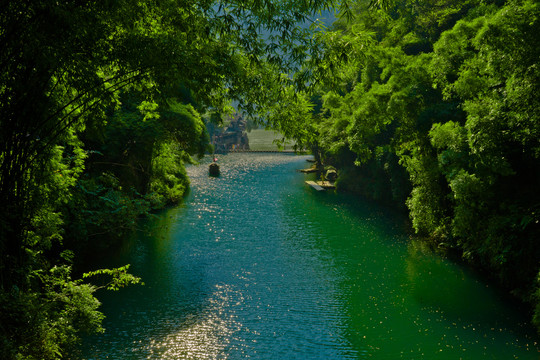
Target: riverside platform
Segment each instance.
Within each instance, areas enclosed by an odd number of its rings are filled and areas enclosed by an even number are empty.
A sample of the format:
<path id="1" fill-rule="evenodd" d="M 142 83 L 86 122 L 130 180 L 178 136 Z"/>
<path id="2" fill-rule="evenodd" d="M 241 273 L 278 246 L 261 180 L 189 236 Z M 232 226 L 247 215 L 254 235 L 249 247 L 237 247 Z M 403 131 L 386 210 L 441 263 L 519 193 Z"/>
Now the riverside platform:
<path id="1" fill-rule="evenodd" d="M 314 189 L 318 191 L 323 191 L 329 189 L 335 189 L 335 185 L 333 183 L 326 181 L 305 181 L 306 184 L 310 186 Z"/>

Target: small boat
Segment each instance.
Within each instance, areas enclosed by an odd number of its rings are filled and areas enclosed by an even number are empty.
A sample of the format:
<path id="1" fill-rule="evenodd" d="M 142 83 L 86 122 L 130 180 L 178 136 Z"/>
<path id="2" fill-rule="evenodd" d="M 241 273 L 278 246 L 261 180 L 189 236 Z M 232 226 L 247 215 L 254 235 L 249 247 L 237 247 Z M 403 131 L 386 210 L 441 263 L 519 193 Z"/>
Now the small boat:
<path id="1" fill-rule="evenodd" d="M 209 175 L 215 177 L 219 176 L 220 174 L 220 169 L 219 165 L 215 162 L 214 162 L 209 165 Z"/>

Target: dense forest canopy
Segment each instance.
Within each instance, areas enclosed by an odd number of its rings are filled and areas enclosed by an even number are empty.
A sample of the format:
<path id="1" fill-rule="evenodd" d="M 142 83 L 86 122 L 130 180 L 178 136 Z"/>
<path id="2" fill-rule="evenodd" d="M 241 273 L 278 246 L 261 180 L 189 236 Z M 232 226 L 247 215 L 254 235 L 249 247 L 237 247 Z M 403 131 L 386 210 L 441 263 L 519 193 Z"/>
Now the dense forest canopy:
<path id="1" fill-rule="evenodd" d="M 536 306 L 534 321 L 540 327 L 540 248 L 538 241 L 540 234 L 540 106 L 540 69 L 539 2 L 526 0 L 492 1 L 474 0 L 459 2 L 447 0 L 421 1 L 395 1 L 384 11 L 367 11 L 368 2 L 358 2 L 353 10 L 356 15 L 350 22 L 338 21 L 332 31 L 321 34 L 326 59 L 306 71 L 319 71 L 321 76 L 312 93 L 301 93 L 297 100 L 286 106 L 280 104 L 269 114 L 284 133 L 310 146 L 324 165 L 339 168 L 338 187 L 377 200 L 403 207 L 409 214 L 415 233 L 431 241 L 434 248 L 460 254 L 464 260 L 488 272 L 517 297 Z"/>
<path id="2" fill-rule="evenodd" d="M 189 184 L 183 165 L 210 148 L 205 123 L 231 111 L 231 101 L 235 101 L 240 109 L 311 149 L 319 162 L 339 169 L 338 187 L 407 209 L 415 231 L 433 242 L 437 248 L 458 251 L 467 261 L 487 269 L 515 294 L 537 307 L 535 321 L 540 327 L 539 250 L 540 195 L 535 185 L 540 183 L 539 58 L 539 4 L 532 0 L 414 0 L 335 2 L 330 0 L 238 1 L 118 0 L 90 1 L 27 0 L 1 2 L 0 14 L 0 225 L 0 358 L 52 359 L 62 357 L 83 331 L 100 331 L 102 317 L 94 292 L 99 288 L 72 275 L 73 267 L 86 253 L 103 251 L 133 229 L 138 216 L 180 201 Z M 88 272 L 88 276 L 112 276 L 102 287 L 116 288 L 140 280 L 129 275 L 126 268 Z M 316 19 L 319 13 L 337 7 L 342 17 L 328 30 Z"/>
<path id="3" fill-rule="evenodd" d="M 137 1 L 114 0 L 98 1 L 17 0 L 1 2 L 0 19 L 0 221 L 0 358 L 60 358 L 82 331 L 99 331 L 102 316 L 97 310 L 99 302 L 92 296 L 97 287 L 73 278 L 72 267 L 86 252 L 100 252 L 132 229 L 138 216 L 180 200 L 188 185 L 184 164 L 208 149 L 209 141 L 204 122 L 205 118 L 213 120 L 230 111 L 230 100 L 236 100 L 241 108 L 249 112 L 279 100 L 281 86 L 292 81 L 286 74 L 299 66 L 312 49 L 309 31 L 296 25 L 312 21 L 320 11 L 332 9 L 332 1 L 197 1 L 159 0 Z M 112 275 L 113 289 L 124 283 L 139 281 L 122 268 L 98 273 Z M 261 32 L 272 33 L 264 42 Z"/>

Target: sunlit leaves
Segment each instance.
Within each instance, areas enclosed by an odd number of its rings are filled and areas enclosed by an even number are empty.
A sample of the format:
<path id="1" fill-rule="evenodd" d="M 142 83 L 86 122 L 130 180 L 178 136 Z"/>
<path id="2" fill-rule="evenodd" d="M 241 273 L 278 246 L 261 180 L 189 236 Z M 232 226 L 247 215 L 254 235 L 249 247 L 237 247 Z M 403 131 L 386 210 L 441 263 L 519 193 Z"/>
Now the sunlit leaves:
<path id="1" fill-rule="evenodd" d="M 380 161 L 389 151 L 397 155 L 413 187 L 406 202 L 415 231 L 461 249 L 465 258 L 493 270 L 506 285 L 514 287 L 523 298 L 530 299 L 540 256 L 534 245 L 540 229 L 533 224 L 540 201 L 534 184 L 538 182 L 539 134 L 538 120 L 539 44 L 538 3 L 533 1 L 508 1 L 503 5 L 474 1 L 442 1 L 396 2 L 387 9 L 390 16 L 375 18 L 361 13 L 352 24 L 338 23 L 339 32 L 324 39 L 330 50 L 324 55 L 335 64 L 326 64 L 323 57 L 314 58 L 332 81 L 319 83 L 322 89 L 324 125 L 319 128 L 319 138 L 329 158 L 343 163 L 352 157 L 342 149 L 352 151 L 357 168 L 343 168 L 349 187 L 375 198 L 378 188 L 370 184 L 384 184 L 392 163 Z M 369 36 L 374 40 L 362 47 L 358 57 L 346 47 L 348 38 Z M 368 182 L 365 178 L 367 173 L 376 174 Z"/>
<path id="2" fill-rule="evenodd" d="M 268 125 L 281 132 L 285 137 L 294 139 L 301 146 L 306 146 L 310 144 L 314 141 L 317 130 L 317 125 L 312 116 L 313 105 L 305 93 L 296 93 L 292 86 L 283 89 L 282 97 L 283 101 L 274 105 L 268 112 L 262 114 Z"/>
<path id="3" fill-rule="evenodd" d="M 35 1 L 7 1 L 0 15 L 0 165 L 0 247 L 2 251 L 0 266 L 0 305 L 3 310 L 34 313 L 20 321 L 12 316 L 1 330 L 2 357 L 28 357 L 38 353 L 40 358 L 57 358 L 63 355 L 63 347 L 74 340 L 77 331 L 86 327 L 99 330 L 99 315 L 91 287 L 72 280 L 62 257 L 56 253 L 69 236 L 82 235 L 71 245 L 80 246 L 81 240 L 122 234 L 132 228 L 137 215 L 148 212 L 150 206 L 179 201 L 187 185 L 183 164 L 194 154 L 202 154 L 209 142 L 199 113 L 211 108 L 215 112 L 224 111 L 233 99 L 240 100 L 240 106 L 254 114 L 272 110 L 278 100 L 291 98 L 281 89 L 291 84 L 291 78 L 282 74 L 298 67 L 311 53 L 312 39 L 309 31 L 296 25 L 310 21 L 310 17 L 334 5 L 332 1 L 267 1 L 263 0 L 231 1 L 65 1 L 39 0 Z M 304 109 L 300 113 L 294 111 L 295 98 L 288 108 L 279 110 L 279 116 L 308 115 L 310 109 L 307 97 L 297 103 Z M 46 296 L 55 306 L 42 305 L 43 275 L 49 271 L 55 283 L 46 289 Z M 14 298 L 11 294 L 12 289 L 20 289 L 22 295 Z M 132 281 L 125 273 L 111 275 Z M 131 104 L 125 94 L 138 95 Z M 115 288 L 126 283 L 120 280 L 110 285 Z M 305 85 L 310 79 L 297 80 L 297 85 Z M 88 315 L 76 317 L 78 309 Z M 62 306 L 72 306 L 65 313 Z"/>
<path id="4" fill-rule="evenodd" d="M 141 284 L 141 278 L 135 276 L 127 272 L 130 266 L 129 264 L 122 267 L 111 269 L 101 269 L 93 271 L 88 272 L 83 274 L 83 279 L 100 275 L 104 275 L 110 278 L 102 287 L 111 290 L 116 291 L 131 284 Z"/>

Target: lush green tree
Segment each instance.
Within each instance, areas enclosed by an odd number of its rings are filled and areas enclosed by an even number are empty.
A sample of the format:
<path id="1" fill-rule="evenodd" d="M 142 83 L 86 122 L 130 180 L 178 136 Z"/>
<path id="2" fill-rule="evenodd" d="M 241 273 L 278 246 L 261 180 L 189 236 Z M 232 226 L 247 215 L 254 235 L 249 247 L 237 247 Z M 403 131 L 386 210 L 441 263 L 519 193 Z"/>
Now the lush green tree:
<path id="1" fill-rule="evenodd" d="M 540 199 L 536 188 L 539 178 L 538 79 L 539 39 L 538 2 L 525 0 L 457 2 L 438 0 L 434 1 L 395 1 L 376 13 L 363 11 L 370 3 L 361 1 L 352 10 L 360 13 L 351 23 L 337 22 L 333 36 L 324 39 L 325 56 L 310 63 L 318 69 L 310 71 L 321 79 L 316 86 L 323 107 L 315 111 L 319 116 L 316 138 L 325 157 L 339 167 L 342 187 L 382 201 L 381 194 L 393 194 L 393 199 L 406 203 L 414 230 L 441 248 L 452 248 L 462 253 L 464 259 L 489 271 L 521 299 L 539 305 L 538 280 L 540 249 L 536 242 L 540 231 L 538 218 Z M 324 62 L 333 54 L 342 54 L 331 67 Z M 358 52 L 350 44 L 363 40 Z M 540 324 L 540 304 L 534 320 Z"/>
<path id="2" fill-rule="evenodd" d="M 432 129 L 433 144 L 440 150 L 439 161 L 452 191 L 451 195 L 454 203 L 454 215 L 452 221 L 452 234 L 457 237 L 465 256 L 493 270 L 508 287 L 523 298 L 531 298 L 540 259 L 540 250 L 536 244 L 538 233 L 538 210 L 540 199 L 534 185 L 539 182 L 539 123 L 538 119 L 539 101 L 534 95 L 539 89 L 538 51 L 539 12 L 538 3 L 531 1 L 510 1 L 500 9 L 490 8 L 480 16 L 461 20 L 435 44 L 435 56 L 432 70 L 437 84 L 441 86 L 447 97 L 458 99 L 467 115 L 463 124 L 445 124 Z"/>
<path id="3" fill-rule="evenodd" d="M 71 198 L 64 211 L 66 227 L 65 245 L 80 254 L 89 253 L 97 253 L 108 247 L 114 246 L 136 227 L 137 218 L 168 205 L 180 202 L 187 190 L 189 182 L 183 165 L 192 161 L 190 154 L 202 155 L 209 142 L 202 119 L 192 105 L 179 103 L 175 100 L 168 100 L 164 110 L 160 110 L 158 105 L 143 101 L 133 94 L 125 94 L 119 97 L 122 105 L 108 117 L 106 125 L 95 131 L 84 132 L 81 137 L 91 153 L 87 159 L 85 173 L 78 179 Z"/>
<path id="4" fill-rule="evenodd" d="M 125 170 L 132 170 L 141 165 L 146 174 L 138 177 L 134 189 L 151 191 L 159 197 L 155 202 L 174 201 L 185 185 L 183 170 L 177 161 L 200 151 L 205 140 L 198 114 L 209 108 L 221 109 L 232 99 L 240 100 L 240 107 L 253 109 L 255 103 L 269 104 L 277 86 L 290 83 L 290 77 L 273 76 L 293 67 L 308 53 L 306 32 L 296 27 L 297 22 L 305 22 L 314 12 L 329 8 L 331 1 L 206 1 L 150 0 L 133 2 L 124 0 L 38 1 L 2 1 L 0 12 L 0 200 L 0 304 L 1 310 L 0 345 L 2 358 L 58 358 L 79 330 L 96 328 L 99 321 L 91 288 L 72 279 L 69 270 L 72 259 L 62 255 L 66 215 L 61 212 L 68 202 L 84 205 L 90 222 L 94 222 L 95 228 L 115 226 L 103 223 L 107 215 L 135 214 L 148 205 L 121 189 L 125 174 L 111 167 L 98 177 L 81 177 L 87 164 L 98 167 L 99 150 L 88 146 L 91 138 L 96 144 L 100 131 L 129 139 L 127 131 L 132 129 L 149 153 L 138 153 L 136 147 L 127 148 L 127 158 L 117 163 Z M 126 93 L 137 93 L 141 101 L 128 110 L 120 95 Z M 117 160 L 113 151 L 131 143 L 117 144 L 111 137 L 106 162 Z M 189 90 L 194 101 L 178 100 L 179 85 Z M 265 29 L 274 36 L 266 43 L 259 34 Z M 52 306 L 45 305 L 52 298 L 63 298 Z M 152 134 L 151 140 L 142 136 L 143 129 Z M 199 104 L 197 109 L 189 107 L 192 102 Z M 77 311 L 88 315 L 81 316 L 75 319 Z"/>

